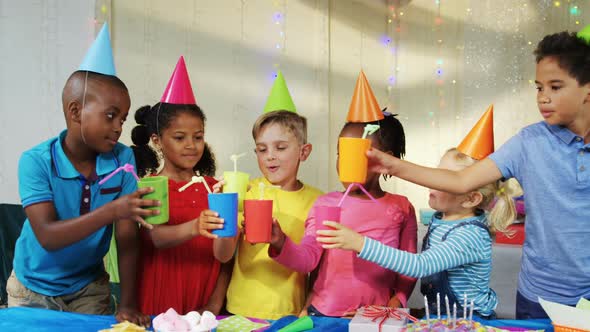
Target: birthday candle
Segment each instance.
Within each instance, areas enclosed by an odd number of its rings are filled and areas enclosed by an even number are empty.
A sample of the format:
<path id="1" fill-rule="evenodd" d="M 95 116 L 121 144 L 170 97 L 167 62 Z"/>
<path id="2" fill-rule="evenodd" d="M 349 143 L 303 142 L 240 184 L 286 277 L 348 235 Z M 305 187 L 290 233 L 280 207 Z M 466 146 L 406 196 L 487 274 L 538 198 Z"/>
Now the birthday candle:
<path id="1" fill-rule="evenodd" d="M 457 321 L 457 303 L 453 303 L 453 328 L 455 328 Z"/>
<path id="2" fill-rule="evenodd" d="M 440 308 L 440 293 L 437 293 L 436 302 L 437 300 L 437 319 L 439 320 L 441 319 Z"/>
<path id="3" fill-rule="evenodd" d="M 467 312 L 467 297 L 466 293 L 464 293 L 463 310 L 463 319 L 466 320 L 467 316 L 466 318 Z"/>
<path id="4" fill-rule="evenodd" d="M 450 310 L 448 297 L 449 296 L 445 295 L 445 304 L 446 310 L 447 322 L 449 322 L 451 317 L 450 314 Z"/>
<path id="5" fill-rule="evenodd" d="M 426 319 L 429 326 L 430 326 L 430 319 L 429 306 L 428 301 L 426 296 L 424 296 L 425 311 L 426 315 Z"/>
<path id="6" fill-rule="evenodd" d="M 474 306 L 474 302 L 475 301 L 471 300 L 470 308 L 470 312 L 469 317 L 470 325 L 472 322 L 473 316 Z"/>

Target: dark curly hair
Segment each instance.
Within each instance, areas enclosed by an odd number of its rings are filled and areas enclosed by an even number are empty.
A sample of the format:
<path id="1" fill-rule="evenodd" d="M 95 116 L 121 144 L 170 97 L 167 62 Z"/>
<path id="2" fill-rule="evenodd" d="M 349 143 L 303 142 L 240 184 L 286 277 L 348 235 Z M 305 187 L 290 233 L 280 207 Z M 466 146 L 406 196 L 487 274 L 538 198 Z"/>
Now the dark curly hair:
<path id="1" fill-rule="evenodd" d="M 364 123 L 354 123 L 350 122 L 346 123 L 343 129 L 349 126 L 358 125 L 363 127 L 367 124 L 375 124 L 380 126 L 380 128 L 375 134 L 383 151 L 387 152 L 400 159 L 405 156 L 405 135 L 403 127 L 400 121 L 396 117 L 396 115 L 383 111 L 384 119 L 372 122 Z"/>
<path id="2" fill-rule="evenodd" d="M 546 36 L 539 42 L 534 52 L 537 64 L 546 57 L 553 57 L 557 59 L 560 68 L 568 72 L 571 77 L 575 78 L 580 85 L 584 85 L 590 82 L 590 45 L 586 43 L 583 39 L 577 37 L 576 33 L 564 31 Z"/>
<path id="3" fill-rule="evenodd" d="M 158 103 L 153 106 L 144 106 L 138 109 L 135 113 L 135 119 L 137 126 L 133 128 L 131 137 L 133 142 L 132 148 L 136 159 L 137 167 L 137 172 L 139 176 L 155 173 L 160 165 L 155 151 L 149 145 L 150 138 L 152 134 L 160 135 L 165 129 L 169 127 L 171 121 L 183 112 L 200 118 L 205 124 L 206 116 L 199 106 L 195 105 L 185 105 L 162 103 Z M 206 144 L 200 161 L 193 168 L 194 171 L 198 171 L 201 175 L 214 176 L 216 171 L 216 164 L 214 155 L 208 144 Z"/>

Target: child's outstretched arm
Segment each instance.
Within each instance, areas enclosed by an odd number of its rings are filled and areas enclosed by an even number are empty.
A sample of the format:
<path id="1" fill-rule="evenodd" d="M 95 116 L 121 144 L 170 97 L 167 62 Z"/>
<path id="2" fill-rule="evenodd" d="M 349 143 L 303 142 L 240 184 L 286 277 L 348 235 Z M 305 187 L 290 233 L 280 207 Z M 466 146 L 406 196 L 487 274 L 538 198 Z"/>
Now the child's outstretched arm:
<path id="1" fill-rule="evenodd" d="M 445 169 L 424 167 L 398 158 L 373 148 L 366 153 L 369 160 L 369 170 L 384 174 L 389 174 L 413 183 L 426 187 L 455 194 L 463 194 L 477 189 L 502 178 L 502 174 L 496 165 L 491 159 L 487 158 L 459 171 L 454 171 Z"/>
<path id="2" fill-rule="evenodd" d="M 87 237 L 101 228 L 110 224 L 118 220 L 130 220 L 134 226 L 136 221 L 151 228 L 141 217 L 155 215 L 160 212 L 156 210 L 147 210 L 142 207 L 160 206 L 159 202 L 154 200 L 141 199 L 142 196 L 153 191 L 153 188 L 140 188 L 135 192 L 108 203 L 90 212 L 75 218 L 64 220 L 59 220 L 55 208 L 53 201 L 46 201 L 30 205 L 25 208 L 25 212 L 31 224 L 31 226 L 39 242 L 47 251 L 58 250 L 77 242 Z"/>
<path id="3" fill-rule="evenodd" d="M 190 221 L 181 224 L 173 225 L 167 225 L 165 224 L 156 226 L 149 232 L 153 243 L 156 248 L 168 248 L 176 246 L 185 242 L 197 236 L 202 236 L 213 239 L 217 239 L 217 236 L 211 233 L 210 230 L 222 228 L 223 226 L 223 220 L 219 218 L 219 213 L 207 209 L 202 211 L 199 217 Z"/>
<path id="4" fill-rule="evenodd" d="M 329 221 L 323 223 L 336 229 L 334 230 L 321 230 L 317 232 L 318 236 L 317 241 L 323 243 L 322 247 L 326 249 L 332 249 L 336 248 L 356 251 L 362 259 L 373 262 L 383 267 L 407 276 L 419 278 L 443 271 L 465 264 L 476 262 L 491 257 L 491 243 L 488 245 L 471 231 L 456 230 L 442 243 L 432 247 L 428 250 L 419 254 L 410 253 L 384 245 L 378 241 L 365 237 L 341 224 Z M 476 231 L 484 232 L 483 236 L 488 236 L 484 229 Z"/>
<path id="5" fill-rule="evenodd" d="M 273 220 L 271 242 L 268 251 L 268 255 L 276 261 L 285 266 L 300 273 L 308 273 L 315 269 L 319 263 L 323 250 L 316 242 L 314 234 L 311 234 L 310 225 L 310 218 L 307 219 L 305 233 L 299 245 L 293 242 L 290 238 L 285 235 L 276 219 Z"/>
<path id="6" fill-rule="evenodd" d="M 137 308 L 137 291 L 136 282 L 137 264 L 139 252 L 139 234 L 137 225 L 129 222 L 117 222 L 115 225 L 115 230 L 121 291 L 121 303 L 118 307 L 115 315 L 117 320 L 121 322 L 126 320 L 144 326 L 149 326 L 151 321 L 150 317 L 139 312 Z"/>

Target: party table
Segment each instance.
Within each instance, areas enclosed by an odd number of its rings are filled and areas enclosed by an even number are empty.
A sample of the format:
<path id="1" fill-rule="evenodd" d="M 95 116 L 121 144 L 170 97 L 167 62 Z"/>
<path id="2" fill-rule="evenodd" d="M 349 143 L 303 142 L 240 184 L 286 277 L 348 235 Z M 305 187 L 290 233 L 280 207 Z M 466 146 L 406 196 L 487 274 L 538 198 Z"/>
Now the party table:
<path id="1" fill-rule="evenodd" d="M 37 331 L 42 332 L 51 332 L 58 331 L 95 332 L 102 329 L 106 329 L 116 322 L 113 316 L 89 315 L 54 311 L 42 309 L 19 307 L 15 308 L 0 309 L 0 331 L 5 332 Z M 498 327 L 513 327 L 534 330 L 539 330 L 543 329 L 552 332 L 553 330 L 549 320 L 495 320 L 482 322 L 483 324 Z M 315 328 L 310 331 L 339 332 L 347 332 L 349 319 L 322 317 L 312 317 Z M 296 316 L 288 316 L 275 321 L 266 331 L 270 332 L 276 331 L 282 327 L 287 325 L 295 320 Z"/>

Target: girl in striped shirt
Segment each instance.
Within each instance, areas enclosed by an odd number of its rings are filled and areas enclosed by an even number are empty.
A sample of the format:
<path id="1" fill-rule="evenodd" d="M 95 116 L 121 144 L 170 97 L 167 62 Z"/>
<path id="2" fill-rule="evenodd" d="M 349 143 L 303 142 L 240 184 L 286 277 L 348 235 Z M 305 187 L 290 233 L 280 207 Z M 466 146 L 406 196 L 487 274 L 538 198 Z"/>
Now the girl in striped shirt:
<path id="1" fill-rule="evenodd" d="M 427 298 L 432 313 L 437 308 L 436 299 L 438 292 L 443 300 L 446 295 L 451 305 L 456 302 L 458 309 L 463 307 L 464 297 L 474 304 L 474 313 L 483 318 L 493 319 L 498 300 L 496 294 L 489 286 L 492 264 L 492 240 L 490 230 L 504 232 L 516 215 L 513 202 L 504 184 L 498 182 L 490 184 L 470 193 L 458 195 L 434 190 L 430 190 L 429 206 L 437 211 L 430 222 L 428 231 L 423 241 L 422 253 L 415 254 L 393 248 L 358 233 L 340 224 L 328 221 L 324 222 L 337 230 L 319 230 L 317 239 L 326 250 L 336 248 L 356 251 L 359 257 L 404 275 L 421 278 L 421 291 Z M 450 149 L 441 159 L 439 168 L 457 170 L 463 169 L 477 161 L 455 149 Z M 484 211 L 496 197 L 497 202 L 487 216 Z"/>

